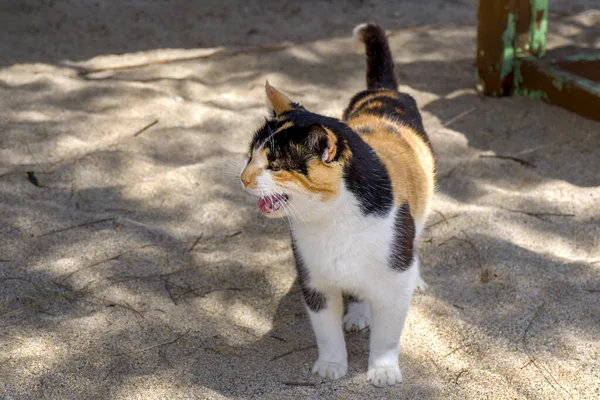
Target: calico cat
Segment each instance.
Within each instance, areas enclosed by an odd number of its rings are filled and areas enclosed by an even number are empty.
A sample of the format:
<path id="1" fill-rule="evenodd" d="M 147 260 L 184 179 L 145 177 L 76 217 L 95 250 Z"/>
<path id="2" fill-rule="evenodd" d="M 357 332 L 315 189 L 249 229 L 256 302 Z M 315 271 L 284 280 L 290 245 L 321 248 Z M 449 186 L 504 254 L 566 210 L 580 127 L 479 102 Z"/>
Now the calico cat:
<path id="1" fill-rule="evenodd" d="M 311 371 L 327 378 L 338 379 L 347 374 L 347 357 L 343 330 L 361 330 L 370 325 L 371 333 L 367 380 L 377 386 L 394 385 L 402 380 L 398 362 L 401 335 L 414 288 L 424 284 L 420 277 L 415 243 L 425 223 L 434 191 L 435 169 L 433 153 L 414 98 L 398 91 L 393 62 L 384 29 L 374 24 L 364 24 L 355 27 L 354 36 L 366 50 L 367 72 L 367 90 L 354 95 L 341 120 L 310 112 L 267 83 L 265 91 L 274 113 L 252 138 L 246 163 L 241 174 L 242 185 L 251 194 L 259 196 L 258 206 L 264 215 L 272 218 L 288 216 L 290 220 L 292 248 L 296 263 L 299 283 L 317 341 L 318 357 Z M 344 318 L 343 294 L 350 296 Z"/>

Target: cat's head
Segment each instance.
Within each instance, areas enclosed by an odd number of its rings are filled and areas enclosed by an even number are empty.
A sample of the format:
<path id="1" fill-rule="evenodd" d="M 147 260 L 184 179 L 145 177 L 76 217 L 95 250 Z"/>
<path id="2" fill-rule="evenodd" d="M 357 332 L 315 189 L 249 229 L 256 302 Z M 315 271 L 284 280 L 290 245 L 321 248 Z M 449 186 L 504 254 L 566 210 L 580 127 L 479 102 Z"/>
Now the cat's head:
<path id="1" fill-rule="evenodd" d="M 243 187 L 252 194 L 260 197 L 257 205 L 264 215 L 273 218 L 284 216 L 303 219 L 317 214 L 333 204 L 339 196 L 343 183 L 343 166 L 349 155 L 349 151 L 346 141 L 337 133 L 335 123 L 340 124 L 339 121 L 312 113 L 290 99 L 266 82 L 266 94 L 273 111 L 272 115 L 254 135 L 250 144 L 246 162 L 240 177 Z"/>

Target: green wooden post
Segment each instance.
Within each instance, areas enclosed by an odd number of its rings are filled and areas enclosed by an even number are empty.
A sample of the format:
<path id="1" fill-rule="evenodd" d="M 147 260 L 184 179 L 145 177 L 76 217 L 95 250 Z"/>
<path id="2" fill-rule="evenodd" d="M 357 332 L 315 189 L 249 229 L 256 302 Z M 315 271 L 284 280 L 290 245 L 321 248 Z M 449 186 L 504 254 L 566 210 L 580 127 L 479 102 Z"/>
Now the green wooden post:
<path id="1" fill-rule="evenodd" d="M 545 54 L 548 7 L 548 0 L 480 0 L 478 16 L 477 78 L 482 85 L 484 94 L 492 96 L 505 96 L 513 94 L 518 83 L 515 81 L 518 58 L 528 56 L 541 57 Z"/>
<path id="2" fill-rule="evenodd" d="M 557 105 L 592 119 L 600 121 L 600 52 L 597 51 L 565 59 L 548 60 L 542 59 L 546 52 L 546 41 L 548 6 L 548 0 L 480 0 L 478 17 L 477 80 L 482 86 L 484 95 L 495 96 L 522 95 Z"/>
<path id="3" fill-rule="evenodd" d="M 479 0 L 478 23 L 477 64 L 476 79 L 482 84 L 484 94 L 491 96 L 499 96 L 511 94 L 512 79 L 507 76 L 513 71 L 514 50 L 512 44 L 514 36 L 515 9 L 511 0 Z"/>

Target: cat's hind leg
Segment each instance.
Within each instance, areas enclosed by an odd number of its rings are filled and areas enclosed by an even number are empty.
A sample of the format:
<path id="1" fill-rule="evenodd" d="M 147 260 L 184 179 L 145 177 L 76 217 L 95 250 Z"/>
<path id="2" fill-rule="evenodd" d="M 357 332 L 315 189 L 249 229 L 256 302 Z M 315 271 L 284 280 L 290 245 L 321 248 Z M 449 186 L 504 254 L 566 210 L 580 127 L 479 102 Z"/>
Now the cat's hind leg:
<path id="1" fill-rule="evenodd" d="M 364 300 L 358 300 L 354 298 L 349 298 L 347 306 L 347 311 L 343 319 L 344 328 L 347 332 L 356 331 L 362 331 L 369 327 L 371 323 L 370 310 L 370 305 L 368 301 Z"/>

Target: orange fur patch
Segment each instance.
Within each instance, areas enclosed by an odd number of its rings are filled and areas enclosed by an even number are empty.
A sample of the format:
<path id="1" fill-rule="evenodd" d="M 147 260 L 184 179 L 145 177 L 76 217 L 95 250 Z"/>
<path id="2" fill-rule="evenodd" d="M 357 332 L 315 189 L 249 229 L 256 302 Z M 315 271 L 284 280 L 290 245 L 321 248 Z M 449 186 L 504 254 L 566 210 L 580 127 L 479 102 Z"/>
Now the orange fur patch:
<path id="1" fill-rule="evenodd" d="M 324 128 L 328 136 L 330 146 L 327 153 L 325 162 L 331 162 L 335 156 L 336 155 L 337 147 L 337 138 L 334 133 L 330 130 L 326 128 Z"/>
<path id="2" fill-rule="evenodd" d="M 365 128 L 375 133 L 379 130 L 386 130 L 390 133 L 400 135 L 401 131 L 400 129 L 401 125 L 393 121 L 394 120 L 387 119 L 378 115 L 370 114 L 361 114 L 355 117 L 351 117 L 349 124 L 355 131 L 361 129 Z"/>
<path id="3" fill-rule="evenodd" d="M 293 105 L 291 100 L 289 98 L 266 82 L 265 89 L 266 94 L 269 101 L 276 115 L 280 115 L 280 114 L 293 109 Z"/>
<path id="4" fill-rule="evenodd" d="M 414 219 L 418 223 L 424 222 L 434 192 L 434 160 L 433 155 L 427 143 L 415 132 L 410 128 L 388 119 L 373 115 L 363 114 L 349 119 L 348 124 L 352 129 L 368 128 L 371 132 L 361 136 L 366 143 L 373 148 L 383 163 L 391 178 L 396 205 L 400 206 L 407 201 Z"/>
<path id="5" fill-rule="evenodd" d="M 367 103 L 362 109 L 363 110 L 369 110 L 379 108 L 383 108 L 384 106 L 384 105 L 381 101 L 377 100 L 373 100 L 373 101 Z"/>
<path id="6" fill-rule="evenodd" d="M 370 103 L 378 98 L 385 97 L 395 99 L 399 98 L 398 97 L 397 93 L 393 91 L 381 90 L 369 95 L 363 98 L 355 104 L 350 111 L 349 114 L 352 114 L 359 111 L 366 105 L 370 107 Z"/>
<path id="7" fill-rule="evenodd" d="M 275 134 L 285 130 L 295 125 L 294 124 L 292 121 L 291 121 L 287 121 L 289 122 L 286 122 L 277 129 L 274 133 Z"/>
<path id="8" fill-rule="evenodd" d="M 315 159 L 308 163 L 308 177 L 300 173 L 293 171 L 280 171 L 273 173 L 273 180 L 282 187 L 297 191 L 301 193 L 310 193 L 319 196 L 323 202 L 333 199 L 338 196 L 341 185 L 343 172 L 342 167 L 339 163 L 327 164 Z"/>
<path id="9" fill-rule="evenodd" d="M 241 176 L 241 180 L 247 188 L 254 189 L 256 186 L 258 176 L 263 172 L 268 165 L 267 153 L 267 149 L 263 149 L 257 150 L 253 150 L 253 154 L 251 160 L 242 172 Z"/>

